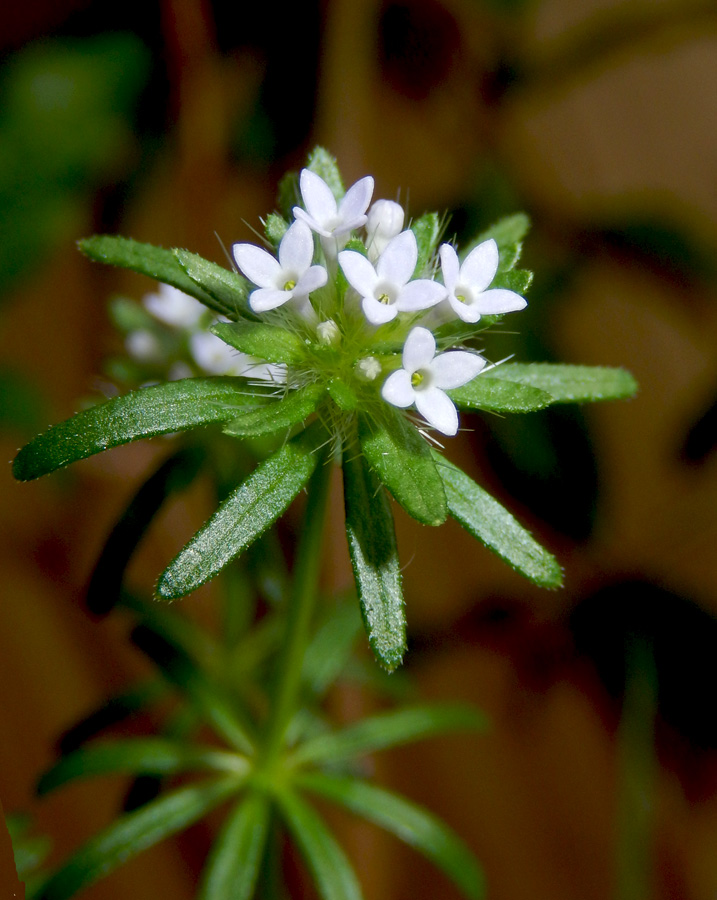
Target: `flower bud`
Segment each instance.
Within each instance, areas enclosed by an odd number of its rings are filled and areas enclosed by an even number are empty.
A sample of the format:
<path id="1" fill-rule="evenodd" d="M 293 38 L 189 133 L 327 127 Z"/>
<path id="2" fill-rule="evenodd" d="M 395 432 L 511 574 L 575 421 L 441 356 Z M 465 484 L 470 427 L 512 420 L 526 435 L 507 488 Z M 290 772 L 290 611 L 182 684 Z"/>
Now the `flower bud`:
<path id="1" fill-rule="evenodd" d="M 375 202 L 369 210 L 366 226 L 368 255 L 370 260 L 375 261 L 383 251 L 390 240 L 402 231 L 404 220 L 404 212 L 401 206 L 396 202 L 382 199 Z"/>

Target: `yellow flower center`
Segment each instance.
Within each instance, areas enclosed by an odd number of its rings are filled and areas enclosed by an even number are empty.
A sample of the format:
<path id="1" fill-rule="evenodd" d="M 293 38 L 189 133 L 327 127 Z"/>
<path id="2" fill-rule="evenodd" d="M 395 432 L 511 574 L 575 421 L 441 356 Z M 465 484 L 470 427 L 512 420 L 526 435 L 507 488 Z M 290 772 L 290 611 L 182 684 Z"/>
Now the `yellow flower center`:
<path id="1" fill-rule="evenodd" d="M 287 291 L 292 291 L 296 286 L 296 281 L 292 280 L 288 280 L 285 284 L 284 286 L 284 290 Z"/>
<path id="2" fill-rule="evenodd" d="M 424 374 L 420 371 L 415 371 L 411 376 L 411 385 L 415 388 L 419 387 L 423 383 L 424 379 Z"/>

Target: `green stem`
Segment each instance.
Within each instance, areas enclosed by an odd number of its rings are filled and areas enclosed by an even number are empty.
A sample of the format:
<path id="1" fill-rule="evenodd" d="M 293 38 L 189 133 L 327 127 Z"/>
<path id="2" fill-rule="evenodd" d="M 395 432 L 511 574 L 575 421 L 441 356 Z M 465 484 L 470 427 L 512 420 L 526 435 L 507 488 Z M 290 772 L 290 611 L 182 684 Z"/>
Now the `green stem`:
<path id="1" fill-rule="evenodd" d="M 296 557 L 284 642 L 265 746 L 264 761 L 267 768 L 274 764 L 282 748 L 287 729 L 294 714 L 301 681 L 301 672 L 310 634 L 311 624 L 318 594 L 318 583 L 321 565 L 322 537 L 326 513 L 332 467 L 329 453 L 321 453 L 314 473 L 309 483 L 304 525 Z"/>

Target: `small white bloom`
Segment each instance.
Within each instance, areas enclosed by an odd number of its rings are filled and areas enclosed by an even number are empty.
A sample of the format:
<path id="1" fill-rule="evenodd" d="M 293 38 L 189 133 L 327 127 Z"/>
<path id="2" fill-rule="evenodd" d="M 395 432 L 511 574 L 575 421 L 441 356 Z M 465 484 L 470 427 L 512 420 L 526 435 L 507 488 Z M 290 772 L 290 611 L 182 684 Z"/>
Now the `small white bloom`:
<path id="1" fill-rule="evenodd" d="M 398 312 L 414 312 L 430 308 L 441 301 L 445 295 L 445 288 L 436 282 L 426 279 L 411 281 L 417 261 L 417 245 L 414 233 L 409 229 L 399 234 L 390 241 L 375 266 L 365 257 L 357 252 L 349 250 L 339 253 L 339 263 L 349 283 L 362 296 L 362 307 L 368 321 L 375 326 L 394 320 Z"/>
<path id="2" fill-rule="evenodd" d="M 312 265 L 314 246 L 311 231 L 305 223 L 296 221 L 289 227 L 279 245 L 278 260 L 264 249 L 248 243 L 235 243 L 232 248 L 233 256 L 238 267 L 250 281 L 259 287 L 250 294 L 249 303 L 254 312 L 261 313 L 279 307 L 294 299 L 299 307 L 305 306 L 310 293 L 326 284 L 327 274 L 323 266 Z"/>
<path id="3" fill-rule="evenodd" d="M 282 383 L 286 382 L 286 365 L 273 364 L 237 351 L 210 332 L 201 332 L 190 336 L 190 351 L 197 365 L 209 374 L 250 377 L 258 380 Z"/>
<path id="4" fill-rule="evenodd" d="M 458 428 L 458 417 L 455 405 L 444 391 L 460 387 L 475 378 L 487 363 L 479 354 L 463 351 L 449 351 L 435 356 L 436 344 L 434 336 L 428 329 L 419 326 L 412 329 L 405 342 L 402 356 L 403 368 L 395 371 L 384 382 L 381 393 L 385 401 L 402 409 L 414 405 L 429 425 L 447 436 L 456 435 Z"/>
<path id="5" fill-rule="evenodd" d="M 161 283 L 157 292 L 145 295 L 142 302 L 147 310 L 157 319 L 168 325 L 185 329 L 191 329 L 195 327 L 203 314 L 207 311 L 205 306 L 197 300 L 174 287 Z"/>
<path id="6" fill-rule="evenodd" d="M 333 318 L 319 323 L 316 329 L 319 343 L 326 346 L 338 346 L 341 340 L 341 333 L 339 328 Z"/>
<path id="7" fill-rule="evenodd" d="M 381 374 L 382 368 L 380 361 L 375 356 L 368 356 L 358 360 L 355 365 L 354 370 L 358 378 L 363 381 L 368 382 L 374 381 Z"/>
<path id="8" fill-rule="evenodd" d="M 476 323 L 482 315 L 495 315 L 523 309 L 527 304 L 525 299 L 515 292 L 505 289 L 488 289 L 496 274 L 499 263 L 499 252 L 495 240 L 489 239 L 476 246 L 460 265 L 455 249 L 449 244 L 443 244 L 439 249 L 443 278 L 447 291 L 447 300 L 457 316 L 465 322 Z"/>
<path id="9" fill-rule="evenodd" d="M 138 362 L 158 362 L 162 360 L 164 355 L 160 344 L 156 336 L 149 331 L 144 329 L 138 329 L 128 333 L 125 339 L 125 347 L 129 355 Z"/>
<path id="10" fill-rule="evenodd" d="M 390 240 L 402 231 L 404 220 L 404 210 L 397 202 L 382 199 L 376 201 L 369 210 L 366 225 L 367 238 L 366 243 L 369 259 L 374 263 L 384 250 Z"/>
<path id="11" fill-rule="evenodd" d="M 298 206 L 293 207 L 294 218 L 302 221 L 321 237 L 324 250 L 328 257 L 335 258 L 336 252 L 346 244 L 350 232 L 363 226 L 367 219 L 366 213 L 373 191 L 374 181 L 371 176 L 364 177 L 351 186 L 338 204 L 331 189 L 322 178 L 310 170 L 305 168 L 300 172 L 300 189 L 305 209 Z"/>

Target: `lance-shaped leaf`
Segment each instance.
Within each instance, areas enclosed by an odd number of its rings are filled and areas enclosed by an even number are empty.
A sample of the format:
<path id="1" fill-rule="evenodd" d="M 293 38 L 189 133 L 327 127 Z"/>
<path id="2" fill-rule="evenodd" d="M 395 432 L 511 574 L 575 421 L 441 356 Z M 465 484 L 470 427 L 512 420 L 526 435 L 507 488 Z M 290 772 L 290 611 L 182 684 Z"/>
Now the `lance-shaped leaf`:
<path id="1" fill-rule="evenodd" d="M 210 330 L 217 336 L 231 346 L 240 351 L 263 360 L 274 363 L 300 364 L 305 358 L 305 345 L 297 335 L 281 327 L 264 323 L 217 323 Z"/>
<path id="2" fill-rule="evenodd" d="M 356 606 L 352 591 L 348 599 L 329 609 L 326 618 L 317 630 L 308 647 L 302 666 L 302 681 L 315 697 L 321 697 L 340 675 L 349 662 L 355 642 L 362 630 L 362 621 Z"/>
<path id="3" fill-rule="evenodd" d="M 221 506 L 171 563 L 160 577 L 156 590 L 158 599 L 173 600 L 188 594 L 212 578 L 257 538 L 282 514 L 309 479 L 316 465 L 318 444 L 325 439 L 325 432 L 315 423 L 260 464 Z"/>
<path id="4" fill-rule="evenodd" d="M 91 576 L 86 595 L 86 603 L 89 610 L 96 615 L 107 614 L 121 598 L 126 567 L 150 524 L 170 496 L 175 492 L 185 489 L 197 474 L 205 458 L 205 453 L 198 447 L 184 448 L 166 460 L 142 485 L 133 497 L 108 536 Z"/>
<path id="5" fill-rule="evenodd" d="M 531 285 L 533 280 L 533 272 L 529 270 L 520 268 L 513 268 L 506 271 L 499 271 L 491 284 L 491 288 L 502 288 L 511 290 L 521 295 L 526 293 Z"/>
<path id="6" fill-rule="evenodd" d="M 296 792 L 286 789 L 280 793 L 278 797 L 281 813 L 304 857 L 316 883 L 319 894 L 324 900 L 362 900 L 362 894 L 356 875 L 343 850 L 335 840 L 326 824 L 314 809 Z"/>
<path id="7" fill-rule="evenodd" d="M 498 366 L 490 372 L 492 377 L 518 383 L 539 389 L 549 394 L 557 403 L 583 402 L 630 398 L 637 392 L 638 385 L 631 373 L 623 369 L 617 368 L 538 363 L 523 364 L 517 363 L 506 363 Z"/>
<path id="8" fill-rule="evenodd" d="M 198 900 L 251 900 L 259 874 L 270 821 L 270 802 L 264 794 L 252 793 L 241 801 L 228 817 L 214 843 L 202 876 L 202 881 L 198 894 Z"/>
<path id="9" fill-rule="evenodd" d="M 207 307 L 225 315 L 229 314 L 226 308 L 188 276 L 176 257 L 174 251 L 122 237 L 106 235 L 97 235 L 78 241 L 78 247 L 86 256 L 95 261 L 128 269 L 177 288 L 204 303 Z"/>
<path id="10" fill-rule="evenodd" d="M 484 731 L 488 722 L 481 712 L 469 706 L 453 704 L 438 706 L 419 706 L 378 714 L 335 732 L 318 736 L 303 743 L 291 754 L 291 764 L 295 766 L 347 760 L 395 746 L 455 731 Z"/>
<path id="11" fill-rule="evenodd" d="M 415 277 L 430 277 L 430 273 L 427 269 L 428 264 L 435 253 L 443 228 L 442 222 L 436 212 L 425 214 L 410 224 L 416 238 L 418 253 L 415 271 Z"/>
<path id="12" fill-rule="evenodd" d="M 523 213 L 517 213 L 505 217 L 481 233 L 462 249 L 461 257 L 465 258 L 477 245 L 491 238 L 495 240 L 498 246 L 500 259 L 498 271 L 500 273 L 508 271 L 514 267 L 520 257 L 523 240 L 530 228 L 530 221 L 527 215 Z"/>
<path id="13" fill-rule="evenodd" d="M 178 643 L 167 636 L 159 633 L 147 625 L 139 625 L 133 629 L 131 637 L 134 644 L 146 654 L 158 667 L 166 679 L 184 694 L 209 724 L 242 754 L 252 755 L 254 748 L 251 727 L 247 722 L 236 698 L 228 695 L 223 687 L 214 678 L 210 678 Z"/>
<path id="14" fill-rule="evenodd" d="M 406 628 L 399 561 L 392 514 L 389 502 L 379 481 L 354 446 L 349 446 L 345 452 L 343 462 L 344 496 L 348 545 L 363 618 L 370 645 L 378 661 L 389 671 L 393 671 L 401 662 L 406 649 Z"/>
<path id="15" fill-rule="evenodd" d="M 542 547 L 532 536 L 504 507 L 460 469 L 435 453 L 440 473 L 445 485 L 449 511 L 452 516 L 475 537 L 521 574 L 541 587 L 556 588 L 562 586 L 562 571 L 555 557 Z"/>
<path id="16" fill-rule="evenodd" d="M 360 817 L 372 822 L 390 832 L 428 858 L 448 875 L 468 898 L 476 900 L 484 895 L 484 880 L 476 859 L 468 848 L 447 825 L 427 811 L 396 794 L 358 779 L 317 773 L 305 773 L 296 779 L 297 786 L 319 794 L 323 797 L 343 806 Z"/>
<path id="17" fill-rule="evenodd" d="M 231 319 L 247 316 L 254 317 L 248 305 L 249 283 L 240 275 L 187 250 L 175 249 L 174 254 L 181 267 L 196 286 L 213 298 L 216 309 Z"/>
<path id="18" fill-rule="evenodd" d="M 165 795 L 134 812 L 122 817 L 79 849 L 41 888 L 37 900 L 66 900 L 90 884 L 109 873 L 134 856 L 169 836 L 185 829 L 233 794 L 240 788 L 236 778 L 226 778 L 184 787 Z"/>
<path id="19" fill-rule="evenodd" d="M 551 395 L 531 385 L 522 384 L 487 376 L 481 374 L 461 387 L 446 392 L 456 405 L 464 409 L 474 409 L 498 412 L 523 413 L 544 409 L 554 401 Z M 491 374 L 498 370 L 493 368 Z"/>
<path id="20" fill-rule="evenodd" d="M 322 178 L 331 190 L 338 203 L 345 195 L 345 189 L 342 178 L 336 159 L 323 147 L 318 146 L 310 153 L 308 161 L 307 168 Z"/>
<path id="21" fill-rule="evenodd" d="M 303 421 L 316 410 L 319 403 L 326 390 L 324 384 L 314 383 L 288 393 L 281 399 L 244 414 L 228 423 L 223 429 L 226 434 L 234 436 L 258 436 L 289 428 Z"/>
<path id="22" fill-rule="evenodd" d="M 80 749 L 56 762 L 38 781 L 37 792 L 41 796 L 78 778 L 119 773 L 141 775 L 168 775 L 183 771 L 218 770 L 224 772 L 235 772 L 238 776 L 249 772 L 249 764 L 246 758 L 210 747 L 201 747 L 161 738 L 133 738 L 124 740 L 106 740 Z"/>
<path id="23" fill-rule="evenodd" d="M 427 443 L 401 413 L 387 406 L 380 421 L 359 414 L 358 424 L 359 444 L 366 459 L 395 498 L 411 516 L 424 524 L 439 525 L 447 518 L 447 509 L 442 481 L 437 471 Z"/>
<path id="24" fill-rule="evenodd" d="M 248 395 L 242 391 L 243 382 L 235 378 L 224 376 L 186 379 L 145 387 L 82 411 L 61 423 L 52 426 L 21 449 L 13 463 L 13 474 L 19 480 L 30 480 L 102 451 L 136 440 L 184 430 L 211 423 L 224 423 L 236 417 L 239 410 L 258 405 L 264 398 Z"/>

